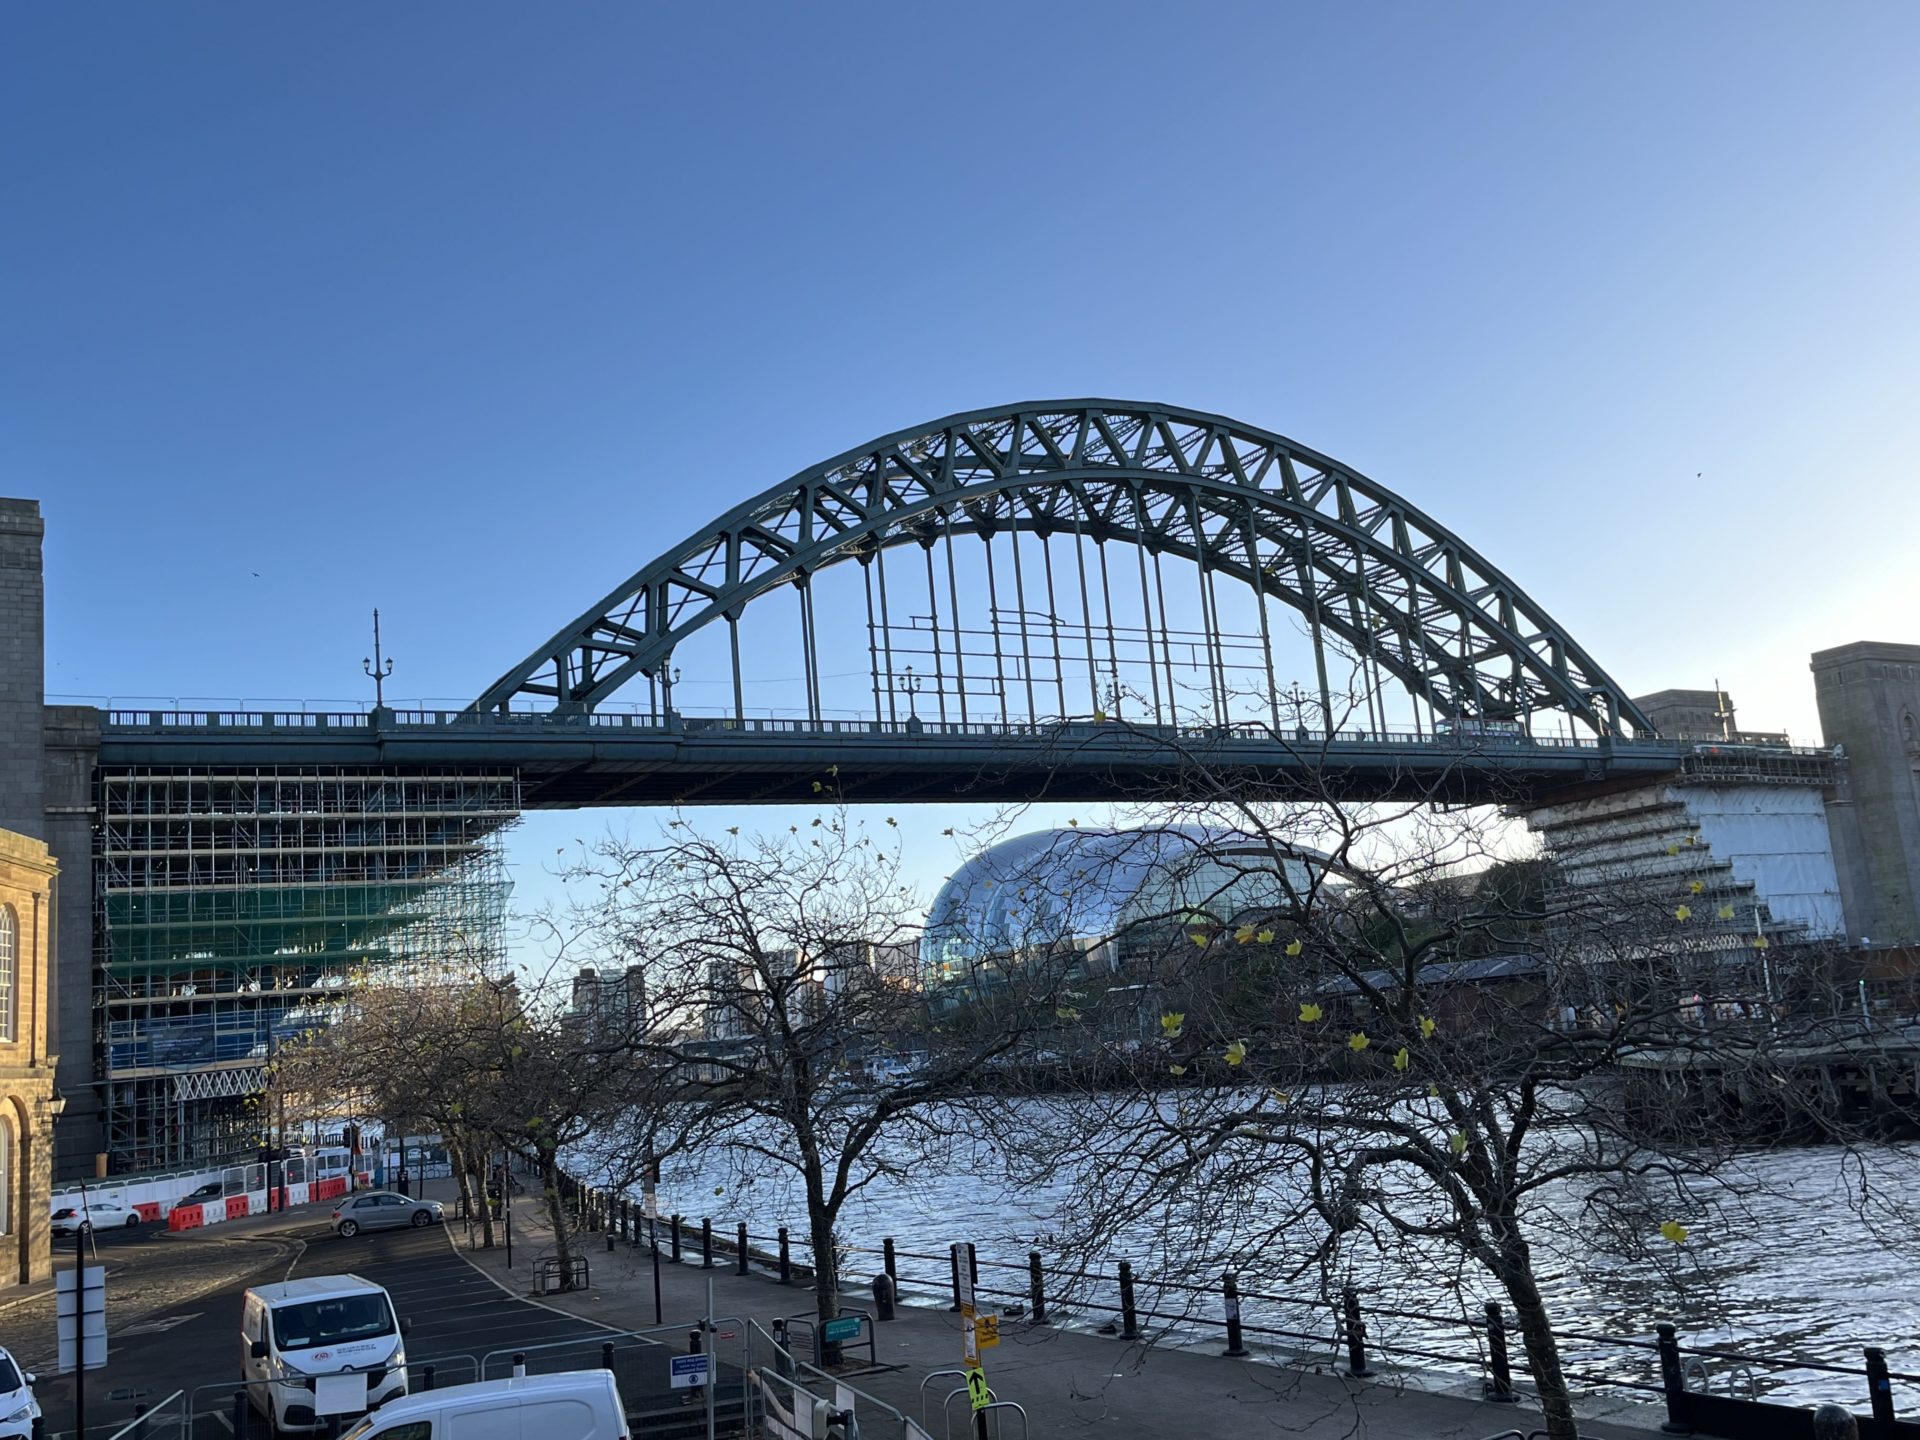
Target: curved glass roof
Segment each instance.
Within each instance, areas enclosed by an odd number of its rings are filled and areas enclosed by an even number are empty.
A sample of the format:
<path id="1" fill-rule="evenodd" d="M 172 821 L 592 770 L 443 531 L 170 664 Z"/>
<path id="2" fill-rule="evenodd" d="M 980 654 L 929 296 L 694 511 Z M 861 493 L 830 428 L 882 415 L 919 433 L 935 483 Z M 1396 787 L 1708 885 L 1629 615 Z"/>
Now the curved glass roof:
<path id="1" fill-rule="evenodd" d="M 1278 865 L 1268 840 L 1223 829 L 1179 825 L 1123 830 L 1065 828 L 1029 833 L 1000 842 L 967 861 L 947 880 L 934 900 L 922 942 L 922 957 L 932 979 L 958 978 L 988 956 L 1103 942 L 1136 926 L 1155 923 L 1224 922 L 1240 914 L 1295 908 L 1306 895 L 1312 869 L 1325 865 L 1325 856 L 1300 848 Z"/>

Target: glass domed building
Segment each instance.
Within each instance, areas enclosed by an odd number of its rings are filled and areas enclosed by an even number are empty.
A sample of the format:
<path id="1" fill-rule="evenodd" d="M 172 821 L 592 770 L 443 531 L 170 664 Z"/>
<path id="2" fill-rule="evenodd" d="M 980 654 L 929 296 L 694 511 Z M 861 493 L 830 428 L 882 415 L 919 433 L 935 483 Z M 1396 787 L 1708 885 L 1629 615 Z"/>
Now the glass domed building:
<path id="1" fill-rule="evenodd" d="M 1327 857 L 1297 846 L 1278 858 L 1270 841 L 1224 829 L 1176 825 L 1123 830 L 1062 828 L 1005 839 L 969 860 L 946 881 L 934 901 L 921 942 L 922 973 L 930 995 L 987 984 L 1023 960 L 1077 952 L 1087 973 L 1118 971 L 1132 951 L 1151 951 L 1194 924 L 1223 925 L 1245 916 L 1299 913 Z"/>

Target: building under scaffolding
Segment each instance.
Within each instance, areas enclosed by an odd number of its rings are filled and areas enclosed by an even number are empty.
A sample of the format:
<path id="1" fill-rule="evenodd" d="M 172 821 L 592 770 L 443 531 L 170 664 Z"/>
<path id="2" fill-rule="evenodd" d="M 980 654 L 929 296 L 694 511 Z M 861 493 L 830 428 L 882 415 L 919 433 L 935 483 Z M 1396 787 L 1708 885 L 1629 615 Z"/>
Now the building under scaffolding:
<path id="1" fill-rule="evenodd" d="M 252 1101 L 265 1090 L 267 1063 L 280 1043 L 330 1019 L 358 976 L 373 970 L 390 979 L 448 959 L 500 965 L 507 883 L 500 837 L 519 814 L 518 782 L 511 773 L 411 775 L 363 768 L 264 766 L 242 772 L 100 770 L 97 781 L 95 1018 L 109 1164 L 116 1172 L 220 1159 L 258 1143 L 259 1125 Z"/>

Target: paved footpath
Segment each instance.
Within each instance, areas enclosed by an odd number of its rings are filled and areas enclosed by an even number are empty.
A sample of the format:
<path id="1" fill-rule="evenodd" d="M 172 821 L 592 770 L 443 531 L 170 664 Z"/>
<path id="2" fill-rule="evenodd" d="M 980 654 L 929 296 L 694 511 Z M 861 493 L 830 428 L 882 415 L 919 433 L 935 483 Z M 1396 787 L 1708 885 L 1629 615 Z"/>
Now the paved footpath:
<path id="1" fill-rule="evenodd" d="M 987 1367 L 996 1393 L 1025 1407 L 1033 1437 L 1096 1434 L 1104 1440 L 1165 1440 L 1172 1436 L 1278 1434 L 1317 1440 L 1479 1440 L 1539 1422 L 1537 1409 L 1527 1404 L 1499 1405 L 1402 1381 L 1355 1381 L 1339 1374 L 1222 1357 L 1216 1349 L 1147 1348 L 1079 1331 L 1002 1319 L 1000 1347 L 987 1353 Z M 712 1283 L 716 1315 L 771 1323 L 776 1317 L 811 1313 L 812 1292 L 802 1283 L 782 1287 L 771 1274 L 735 1275 L 730 1257 L 717 1257 L 714 1271 L 699 1268 L 697 1233 L 680 1266 L 664 1255 L 659 1270 L 664 1320 L 685 1330 L 705 1313 L 707 1286 Z M 886 1371 L 852 1378 L 849 1382 L 918 1419 L 921 1381 L 932 1372 L 956 1367 L 961 1350 L 960 1317 L 945 1310 L 908 1304 L 896 1320 L 878 1325 L 877 1354 Z M 575 1245 L 591 1264 L 590 1290 L 544 1298 L 542 1303 L 621 1331 L 654 1326 L 654 1265 L 646 1247 L 619 1245 L 609 1253 L 605 1235 L 586 1234 Z M 504 1288 L 525 1296 L 533 1289 L 534 1264 L 554 1253 L 552 1230 L 533 1196 L 514 1197 L 514 1263 L 509 1270 L 503 1250 L 468 1250 L 465 1226 L 450 1221 L 448 1232 L 465 1260 Z M 1587 1407 L 1581 1433 L 1602 1440 L 1644 1439 L 1665 1416 L 1660 1410 L 1599 1400 Z M 944 1433 L 936 1399 L 930 1428 L 936 1437 Z M 724 1334 L 718 1351 L 723 1362 L 736 1354 Z M 429 1193 L 451 1199 L 450 1186 L 436 1185 Z M 940 1396 L 954 1381 L 940 1381 L 932 1392 Z"/>

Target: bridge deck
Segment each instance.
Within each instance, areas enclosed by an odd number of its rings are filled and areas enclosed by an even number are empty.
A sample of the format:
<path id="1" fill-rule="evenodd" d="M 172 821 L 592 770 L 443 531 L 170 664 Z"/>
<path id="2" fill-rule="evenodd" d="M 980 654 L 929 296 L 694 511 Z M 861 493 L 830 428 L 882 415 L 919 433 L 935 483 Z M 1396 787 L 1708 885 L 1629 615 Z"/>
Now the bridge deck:
<path id="1" fill-rule="evenodd" d="M 671 723 L 630 715 L 388 711 L 361 713 L 115 711 L 104 717 L 100 762 L 111 767 L 177 768 L 315 764 L 398 767 L 410 771 L 516 768 L 527 808 L 720 803 L 818 803 L 835 795 L 854 802 L 1054 800 L 1072 802 L 1207 796 L 1224 774 L 1268 784 L 1299 783 L 1344 798 L 1515 804 L 1572 788 L 1642 781 L 1679 771 L 1685 746 L 1662 740 L 1595 742 L 1502 735 L 1443 737 L 1402 732 L 1276 733 L 1266 727 L 1150 726 L 1072 721 L 1007 726 L 898 722 L 674 718 Z"/>

